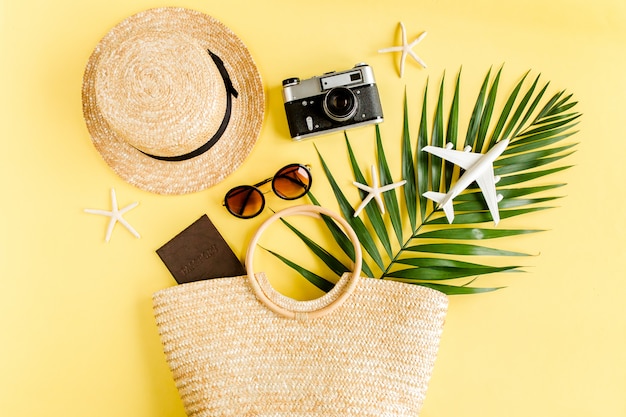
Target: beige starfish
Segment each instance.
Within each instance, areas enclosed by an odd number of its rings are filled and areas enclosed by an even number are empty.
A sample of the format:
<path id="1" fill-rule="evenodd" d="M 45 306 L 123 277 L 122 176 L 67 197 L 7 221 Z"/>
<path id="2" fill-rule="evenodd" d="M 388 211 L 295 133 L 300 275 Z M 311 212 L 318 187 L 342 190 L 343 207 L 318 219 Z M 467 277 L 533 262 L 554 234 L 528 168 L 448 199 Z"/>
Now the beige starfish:
<path id="1" fill-rule="evenodd" d="M 400 23 L 402 34 L 402 45 L 381 49 L 378 51 L 379 53 L 396 52 L 402 52 L 400 64 L 400 78 L 402 78 L 407 54 L 414 58 L 416 62 L 425 68 L 427 67 L 423 60 L 411 49 L 418 43 L 427 35 L 426 31 L 422 32 L 414 41 L 409 44 L 408 45 L 407 40 L 406 33 L 404 24 L 401 21 Z"/>
<path id="2" fill-rule="evenodd" d="M 372 186 L 370 186 L 356 182 L 352 183 L 358 188 L 369 193 L 363 200 L 354 213 L 354 217 L 357 217 L 368 203 L 373 199 L 375 199 L 382 214 L 384 214 L 385 210 L 382 198 L 382 193 L 398 187 L 403 186 L 406 182 L 406 180 L 386 185 L 382 187 L 379 186 L 379 180 L 377 172 L 374 165 L 371 166 Z"/>
<path id="3" fill-rule="evenodd" d="M 132 203 L 121 209 L 118 209 L 118 207 L 115 190 L 112 187 L 111 191 L 112 209 L 111 211 L 92 209 L 84 209 L 85 212 L 92 214 L 96 214 L 106 216 L 110 218 L 105 239 L 106 243 L 110 240 L 114 226 L 118 222 L 128 229 L 135 237 L 140 238 L 139 233 L 122 217 L 125 213 L 134 208 L 138 205 L 138 202 Z"/>

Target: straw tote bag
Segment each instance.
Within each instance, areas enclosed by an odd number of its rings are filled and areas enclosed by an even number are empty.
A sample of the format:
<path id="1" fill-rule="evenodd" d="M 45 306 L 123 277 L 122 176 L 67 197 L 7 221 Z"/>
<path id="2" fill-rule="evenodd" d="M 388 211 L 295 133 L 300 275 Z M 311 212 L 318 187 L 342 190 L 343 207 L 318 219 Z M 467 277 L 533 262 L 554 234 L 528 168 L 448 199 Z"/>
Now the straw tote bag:
<path id="1" fill-rule="evenodd" d="M 420 286 L 361 277 L 361 250 L 356 235 L 345 220 L 333 212 L 320 206 L 295 206 L 277 213 L 262 224 L 250 242 L 246 259 L 247 275 L 188 283 L 159 291 L 153 295 L 154 311 L 165 354 L 187 413 L 191 416 L 406 416 L 417 417 L 422 404 L 437 352 L 447 307 L 447 297 L 442 293 Z M 344 274 L 333 289 L 318 299 L 302 301 L 293 300 L 275 291 L 263 273 L 253 273 L 252 258 L 261 233 L 279 217 L 297 214 L 325 214 L 341 225 L 352 242 L 356 254 L 352 273 Z"/>

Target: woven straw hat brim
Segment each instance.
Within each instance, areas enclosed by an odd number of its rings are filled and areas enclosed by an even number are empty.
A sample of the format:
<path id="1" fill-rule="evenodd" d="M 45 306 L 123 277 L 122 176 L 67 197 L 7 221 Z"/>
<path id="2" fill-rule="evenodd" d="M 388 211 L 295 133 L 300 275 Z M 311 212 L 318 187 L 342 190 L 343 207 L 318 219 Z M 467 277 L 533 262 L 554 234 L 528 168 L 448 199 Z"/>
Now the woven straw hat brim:
<path id="1" fill-rule="evenodd" d="M 84 74 L 82 94 L 84 118 L 93 143 L 104 159 L 118 175 L 131 184 L 148 191 L 161 194 L 184 194 L 203 190 L 220 182 L 240 165 L 252 150 L 259 136 L 264 114 L 265 100 L 262 81 L 255 63 L 245 45 L 229 28 L 210 16 L 193 10 L 167 7 L 147 10 L 127 18 L 110 30 L 98 44 L 90 57 Z M 96 75 L 99 61 L 105 52 L 142 31 L 164 31 L 181 32 L 199 42 L 203 48 L 209 50 L 221 58 L 238 94 L 232 101 L 232 112 L 228 126 L 217 143 L 201 155 L 182 161 L 163 161 L 152 158 L 131 145 L 109 125 L 96 100 Z"/>

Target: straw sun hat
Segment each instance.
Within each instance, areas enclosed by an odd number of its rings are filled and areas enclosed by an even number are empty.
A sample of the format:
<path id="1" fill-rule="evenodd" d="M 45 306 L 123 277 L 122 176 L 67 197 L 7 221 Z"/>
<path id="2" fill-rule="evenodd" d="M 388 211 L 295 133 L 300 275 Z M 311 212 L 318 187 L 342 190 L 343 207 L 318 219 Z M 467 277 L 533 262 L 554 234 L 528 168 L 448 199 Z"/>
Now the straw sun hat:
<path id="1" fill-rule="evenodd" d="M 251 151 L 259 135 L 264 113 L 264 92 L 260 76 L 251 55 L 240 39 L 224 25 L 208 15 L 188 9 L 167 7 L 147 10 L 127 18 L 110 30 L 98 44 L 89 59 L 84 76 L 82 93 L 84 117 L 94 145 L 114 171 L 131 184 L 149 191 L 162 194 L 183 194 L 202 190 L 218 183 L 237 168 Z"/>

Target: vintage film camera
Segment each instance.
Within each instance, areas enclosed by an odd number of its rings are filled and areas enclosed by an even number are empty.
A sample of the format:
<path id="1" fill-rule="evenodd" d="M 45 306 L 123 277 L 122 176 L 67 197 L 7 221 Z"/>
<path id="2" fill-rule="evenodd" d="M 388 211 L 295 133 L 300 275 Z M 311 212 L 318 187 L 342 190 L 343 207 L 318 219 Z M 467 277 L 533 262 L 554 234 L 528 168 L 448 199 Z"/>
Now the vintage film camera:
<path id="1" fill-rule="evenodd" d="M 349 70 L 338 72 L 331 72 L 304 80 L 297 78 L 288 78 L 283 81 L 283 96 L 286 115 L 291 137 L 295 140 L 300 140 L 308 137 L 375 123 L 383 122 L 382 108 L 372 68 L 366 64 L 360 63 Z"/>

